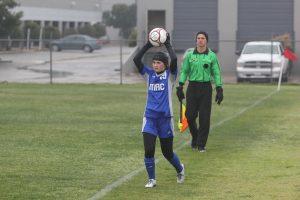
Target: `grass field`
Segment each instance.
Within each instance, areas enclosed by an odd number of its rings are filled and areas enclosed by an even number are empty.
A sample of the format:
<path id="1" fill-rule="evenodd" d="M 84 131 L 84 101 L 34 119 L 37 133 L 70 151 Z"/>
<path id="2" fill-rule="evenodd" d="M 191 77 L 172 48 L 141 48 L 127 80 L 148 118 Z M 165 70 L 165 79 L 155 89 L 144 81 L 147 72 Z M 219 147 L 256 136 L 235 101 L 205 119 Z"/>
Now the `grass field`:
<path id="1" fill-rule="evenodd" d="M 140 132 L 145 101 L 145 84 L 127 85 L 83 85 L 79 84 L 55 85 L 13 84 L 0 84 L 0 199 L 89 199 L 106 187 L 128 174 L 143 167 L 143 144 Z M 157 188 L 145 190 L 146 176 L 145 170 L 108 192 L 103 199 L 224 199 L 237 199 L 300 199 L 300 85 L 285 85 L 279 93 L 270 94 L 277 88 L 273 85 L 226 85 L 224 89 L 225 99 L 222 106 L 213 105 L 211 133 L 209 137 L 206 153 L 193 152 L 187 144 L 190 139 L 188 133 L 181 134 L 177 133 L 174 143 L 174 147 L 186 167 L 186 180 L 184 184 L 177 184 L 175 170 L 163 159 L 158 144 L 155 157 L 161 159 L 157 165 Z M 174 108 L 176 122 L 179 110 L 177 101 L 174 97 Z"/>

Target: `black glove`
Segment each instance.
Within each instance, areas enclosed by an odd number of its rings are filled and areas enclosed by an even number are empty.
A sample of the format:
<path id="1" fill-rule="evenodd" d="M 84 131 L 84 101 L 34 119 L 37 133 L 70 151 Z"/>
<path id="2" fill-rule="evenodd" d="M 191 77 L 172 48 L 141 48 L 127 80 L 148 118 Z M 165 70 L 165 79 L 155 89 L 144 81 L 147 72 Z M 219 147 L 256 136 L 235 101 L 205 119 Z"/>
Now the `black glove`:
<path id="1" fill-rule="evenodd" d="M 177 89 L 176 94 L 177 96 L 179 101 L 181 102 L 185 97 L 183 90 L 183 86 L 182 87 L 181 85 L 175 88 Z"/>
<path id="2" fill-rule="evenodd" d="M 149 48 L 153 47 L 153 46 L 149 40 L 148 40 L 146 44 L 144 45 L 147 46 Z"/>
<path id="3" fill-rule="evenodd" d="M 216 87 L 216 92 L 215 103 L 216 101 L 219 106 L 223 100 L 223 88 L 221 86 L 217 86 L 219 87 Z"/>
<path id="4" fill-rule="evenodd" d="M 167 37 L 165 43 L 164 43 L 167 47 L 167 45 L 171 45 L 170 41 L 170 37 L 169 33 L 167 33 Z"/>

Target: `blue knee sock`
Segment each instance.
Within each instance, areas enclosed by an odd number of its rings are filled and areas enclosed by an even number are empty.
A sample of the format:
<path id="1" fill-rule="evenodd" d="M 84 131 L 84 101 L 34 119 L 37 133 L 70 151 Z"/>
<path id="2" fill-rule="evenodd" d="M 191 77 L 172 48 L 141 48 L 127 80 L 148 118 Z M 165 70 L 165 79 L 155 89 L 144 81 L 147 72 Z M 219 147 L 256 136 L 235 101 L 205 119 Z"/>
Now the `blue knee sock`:
<path id="1" fill-rule="evenodd" d="M 178 157 L 175 153 L 173 153 L 173 157 L 170 162 L 175 168 L 178 174 L 179 173 L 183 170 L 181 169 L 183 169 L 181 165 L 180 161 Z"/>
<path id="2" fill-rule="evenodd" d="M 155 179 L 155 164 L 154 157 L 150 158 L 144 158 L 144 161 L 145 165 L 148 175 L 149 179 Z"/>

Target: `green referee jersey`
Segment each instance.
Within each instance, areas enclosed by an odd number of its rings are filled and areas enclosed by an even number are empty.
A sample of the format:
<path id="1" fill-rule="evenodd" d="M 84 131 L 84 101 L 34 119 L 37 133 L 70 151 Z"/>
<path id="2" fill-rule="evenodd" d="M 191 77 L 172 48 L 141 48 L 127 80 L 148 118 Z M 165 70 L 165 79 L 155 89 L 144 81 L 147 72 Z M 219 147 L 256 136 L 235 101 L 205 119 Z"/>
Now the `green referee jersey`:
<path id="1" fill-rule="evenodd" d="M 214 81 L 216 86 L 222 86 L 222 81 L 220 68 L 219 64 L 218 59 L 215 53 L 213 52 L 208 48 L 205 52 L 201 53 L 198 52 L 196 48 L 195 47 L 194 51 L 189 52 L 184 59 L 182 68 L 181 69 L 180 77 L 179 82 L 184 84 L 188 78 L 189 81 L 204 82 Z"/>

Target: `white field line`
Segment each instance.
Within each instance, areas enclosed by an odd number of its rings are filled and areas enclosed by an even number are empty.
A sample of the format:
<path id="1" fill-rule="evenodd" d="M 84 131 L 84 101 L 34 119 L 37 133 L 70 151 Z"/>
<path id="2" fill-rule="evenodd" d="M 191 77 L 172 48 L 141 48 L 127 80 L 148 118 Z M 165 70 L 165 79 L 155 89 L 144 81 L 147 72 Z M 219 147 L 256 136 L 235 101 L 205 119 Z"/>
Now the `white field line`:
<path id="1" fill-rule="evenodd" d="M 115 188 L 121 185 L 132 178 L 137 175 L 141 172 L 145 170 L 145 168 L 144 166 L 137 169 L 122 177 L 110 184 L 106 186 L 95 194 L 94 196 L 88 199 L 89 200 L 97 200 L 102 198 L 103 197 Z M 226 122 L 231 120 L 241 115 L 250 109 L 251 109 L 260 104 L 264 101 L 269 98 L 273 95 L 279 91 L 275 90 L 262 98 L 256 101 L 252 104 L 242 109 L 238 112 L 231 116 L 222 120 L 211 127 L 211 130 L 219 126 L 220 126 Z M 189 144 L 189 141 L 186 141 L 186 142 L 180 145 L 179 147 L 175 148 L 175 151 L 177 151 L 181 149 L 185 146 Z M 162 159 L 156 159 L 155 163 L 157 163 Z"/>

